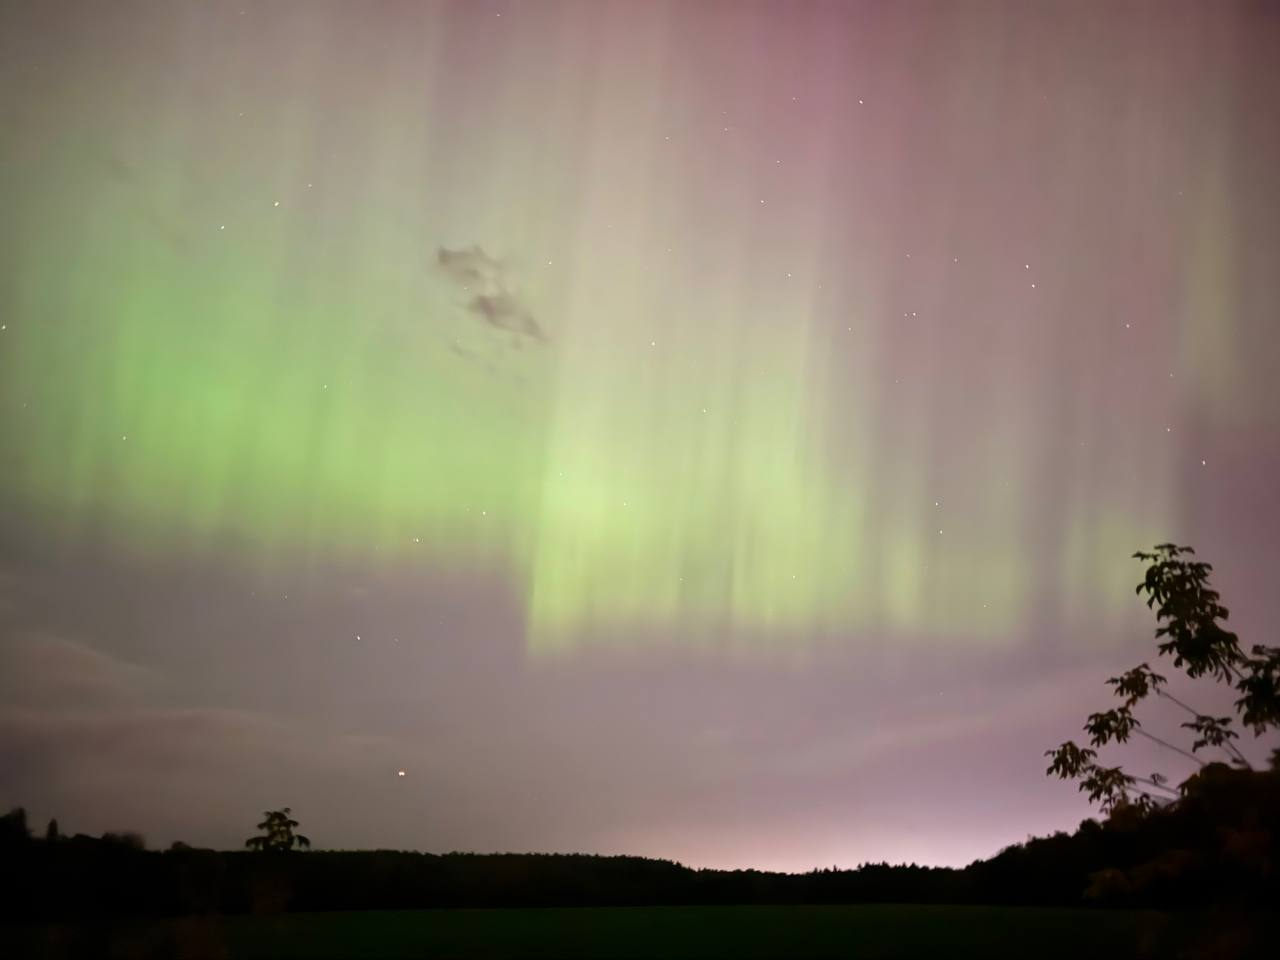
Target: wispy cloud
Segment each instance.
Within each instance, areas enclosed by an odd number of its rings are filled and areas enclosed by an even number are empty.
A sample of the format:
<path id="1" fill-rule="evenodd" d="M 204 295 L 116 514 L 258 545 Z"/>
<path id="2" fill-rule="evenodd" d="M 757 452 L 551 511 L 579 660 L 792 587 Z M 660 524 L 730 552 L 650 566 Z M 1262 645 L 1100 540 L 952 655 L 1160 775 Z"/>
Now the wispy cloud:
<path id="1" fill-rule="evenodd" d="M 160 679 L 154 671 L 111 655 L 78 640 L 43 632 L 19 632 L 0 638 L 0 703 L 38 705 L 44 707 L 58 705 L 117 704 L 134 700 L 155 687 Z"/>

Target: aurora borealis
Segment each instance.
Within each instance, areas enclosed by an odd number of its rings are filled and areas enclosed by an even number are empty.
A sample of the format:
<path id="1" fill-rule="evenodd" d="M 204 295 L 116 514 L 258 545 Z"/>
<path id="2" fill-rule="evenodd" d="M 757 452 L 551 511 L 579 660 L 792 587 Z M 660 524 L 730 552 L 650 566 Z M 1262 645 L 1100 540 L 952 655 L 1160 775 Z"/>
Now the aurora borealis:
<path id="1" fill-rule="evenodd" d="M 952 863 L 1082 816 L 1080 801 L 1040 782 L 1040 752 L 1112 665 L 1127 665 L 1148 637 L 1129 553 L 1163 539 L 1193 542 L 1218 565 L 1242 631 L 1275 627 L 1278 603 L 1267 588 L 1277 517 L 1280 207 L 1276 13 L 1253 4 L 475 2 L 440 3 L 11 4 L 4 10 L 0 401 L 4 535 L 0 574 L 5 663 L 2 796 L 68 818 L 232 844 L 239 810 L 292 801 L 320 845 L 619 850 L 710 864 L 803 867 L 881 857 Z M 139 777 L 165 797 L 204 789 L 209 803 L 178 812 L 128 794 Z M 957 756 L 978 757 L 991 791 L 952 787 Z M 86 738 L 114 757 L 110 767 L 79 756 Z"/>

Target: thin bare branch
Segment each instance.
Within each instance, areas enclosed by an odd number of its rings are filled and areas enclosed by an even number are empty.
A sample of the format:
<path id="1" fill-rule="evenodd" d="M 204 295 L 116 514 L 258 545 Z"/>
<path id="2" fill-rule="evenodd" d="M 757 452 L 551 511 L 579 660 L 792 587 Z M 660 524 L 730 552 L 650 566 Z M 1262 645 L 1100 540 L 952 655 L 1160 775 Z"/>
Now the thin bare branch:
<path id="1" fill-rule="evenodd" d="M 1192 753 L 1166 741 L 1161 738 L 1147 732 L 1140 727 L 1134 727 L 1133 731 L 1143 736 L 1149 740 L 1186 757 L 1195 762 L 1202 767 L 1206 766 L 1207 762 Z"/>
<path id="2" fill-rule="evenodd" d="M 1158 696 L 1168 699 L 1180 707 L 1193 716 L 1200 716 L 1201 712 L 1196 710 L 1183 702 L 1172 694 L 1164 690 L 1156 690 Z"/>

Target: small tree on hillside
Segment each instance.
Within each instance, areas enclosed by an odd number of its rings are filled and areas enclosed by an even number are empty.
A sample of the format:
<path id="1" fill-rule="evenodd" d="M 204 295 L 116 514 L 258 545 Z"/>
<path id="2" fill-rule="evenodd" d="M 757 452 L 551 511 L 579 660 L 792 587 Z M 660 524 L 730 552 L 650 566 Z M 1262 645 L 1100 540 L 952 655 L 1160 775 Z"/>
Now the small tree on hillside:
<path id="1" fill-rule="evenodd" d="M 281 810 L 264 812 L 264 820 L 256 826 L 263 834 L 248 838 L 245 842 L 246 847 L 257 851 L 270 852 L 290 852 L 296 848 L 311 848 L 310 838 L 294 832 L 300 823 L 291 818 L 291 808 L 286 807 Z"/>
<path id="2" fill-rule="evenodd" d="M 1052 759 L 1046 774 L 1079 781 L 1079 788 L 1108 813 L 1125 806 L 1143 812 L 1181 797 L 1196 779 L 1195 775 L 1177 789 L 1159 772 L 1146 777 L 1126 773 L 1121 766 L 1104 766 L 1097 761 L 1097 750 L 1110 743 L 1124 743 L 1137 734 L 1204 767 L 1209 766 L 1200 751 L 1215 751 L 1233 766 L 1250 771 L 1251 765 L 1238 746 L 1237 722 L 1257 737 L 1280 728 L 1280 648 L 1254 645 L 1247 654 L 1241 649 L 1237 635 L 1223 627 L 1229 613 L 1209 584 L 1210 564 L 1193 560 L 1194 549 L 1167 543 L 1133 556 L 1149 565 L 1135 592 L 1147 595 L 1147 605 L 1156 612 L 1158 655 L 1173 657 L 1173 666 L 1194 680 L 1232 686 L 1239 695 L 1234 704 L 1235 717 L 1204 714 L 1164 689 L 1166 680 L 1145 662 L 1107 681 L 1122 705 L 1090 715 L 1083 729 L 1090 735 L 1089 748 L 1068 741 L 1045 754 Z M 1134 712 L 1139 703 L 1152 694 L 1176 705 L 1191 718 L 1180 725 L 1190 740 L 1189 750 L 1144 730 Z M 1272 766 L 1280 766 L 1280 750 L 1272 753 Z"/>

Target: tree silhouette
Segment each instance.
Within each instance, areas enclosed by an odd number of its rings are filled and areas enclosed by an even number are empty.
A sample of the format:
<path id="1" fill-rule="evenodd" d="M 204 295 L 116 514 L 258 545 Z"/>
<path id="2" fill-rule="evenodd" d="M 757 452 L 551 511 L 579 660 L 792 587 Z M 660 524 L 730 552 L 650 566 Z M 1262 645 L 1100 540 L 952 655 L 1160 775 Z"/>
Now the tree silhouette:
<path id="1" fill-rule="evenodd" d="M 281 810 L 264 811 L 264 820 L 256 826 L 263 834 L 248 838 L 245 842 L 246 847 L 256 851 L 280 853 L 291 851 L 295 848 L 310 848 L 312 842 L 305 836 L 294 832 L 300 823 L 291 818 L 291 808 L 286 807 Z"/>
<path id="2" fill-rule="evenodd" d="M 1153 772 L 1148 778 L 1126 773 L 1121 766 L 1100 765 L 1097 750 L 1111 743 L 1123 744 L 1136 734 L 1197 763 L 1201 771 L 1214 766 L 1199 755 L 1201 750 L 1216 749 L 1232 765 L 1245 771 L 1254 769 L 1235 742 L 1239 739 L 1231 717 L 1203 714 L 1164 689 L 1167 679 L 1143 663 L 1107 681 L 1122 705 L 1089 716 L 1083 728 L 1090 738 L 1090 747 L 1081 747 L 1069 740 L 1045 754 L 1052 759 L 1046 772 L 1061 779 L 1079 779 L 1079 788 L 1110 814 L 1125 806 L 1140 814 L 1185 797 L 1199 773 L 1175 789 L 1163 775 Z M 1280 648 L 1254 645 L 1248 654 L 1241 649 L 1237 635 L 1223 627 L 1229 614 L 1208 582 L 1212 565 L 1193 560 L 1193 548 L 1167 543 L 1133 556 L 1149 565 L 1136 591 L 1156 613 L 1158 656 L 1172 656 L 1174 665 L 1191 679 L 1228 684 L 1240 695 L 1233 705 L 1240 723 L 1257 737 L 1280 727 Z M 1174 704 L 1193 718 L 1179 726 L 1194 736 L 1188 750 L 1145 730 L 1133 710 L 1151 694 Z M 1280 751 L 1273 752 L 1273 767 L 1280 758 Z"/>
<path id="3" fill-rule="evenodd" d="M 24 842 L 30 839 L 30 833 L 27 823 L 26 810 L 22 807 L 15 807 L 8 813 L 0 817 L 0 846 Z"/>

